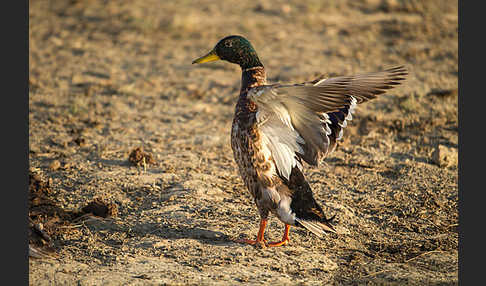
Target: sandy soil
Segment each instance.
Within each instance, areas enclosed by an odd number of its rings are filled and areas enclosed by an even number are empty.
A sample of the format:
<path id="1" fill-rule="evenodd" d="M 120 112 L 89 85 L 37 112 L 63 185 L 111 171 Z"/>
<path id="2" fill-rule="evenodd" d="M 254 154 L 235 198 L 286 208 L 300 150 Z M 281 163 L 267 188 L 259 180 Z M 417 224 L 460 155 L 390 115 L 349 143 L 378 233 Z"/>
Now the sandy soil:
<path id="1" fill-rule="evenodd" d="M 237 284 L 310 285 L 332 284 L 345 285 L 375 284 L 458 285 L 458 177 L 457 160 L 458 138 L 457 98 L 458 76 L 458 1 L 379 0 L 343 1 L 200 1 L 61 1 L 31 0 L 29 11 L 29 148 L 31 187 L 29 197 L 30 217 L 52 240 L 53 257 L 29 260 L 30 285 L 233 285 Z M 237 172 L 230 145 L 230 126 L 240 84 L 240 72 L 237 66 L 222 62 L 192 67 L 191 61 L 211 49 L 219 39 L 230 34 L 242 34 L 252 41 L 266 67 L 270 82 L 294 83 L 313 79 L 321 74 L 329 76 L 368 72 L 403 63 L 411 71 L 408 81 L 377 99 L 359 106 L 337 149 L 321 168 L 307 168 L 305 172 L 318 200 L 329 215 L 336 215 L 336 228 L 341 233 L 320 239 L 301 229 L 291 229 L 291 243 L 285 247 L 262 249 L 231 242 L 235 238 L 254 238 L 258 228 L 258 213 Z M 281 237 L 283 225 L 272 216 L 266 235 L 271 241 Z M 94 201 L 106 205 L 101 214 L 90 215 Z"/>

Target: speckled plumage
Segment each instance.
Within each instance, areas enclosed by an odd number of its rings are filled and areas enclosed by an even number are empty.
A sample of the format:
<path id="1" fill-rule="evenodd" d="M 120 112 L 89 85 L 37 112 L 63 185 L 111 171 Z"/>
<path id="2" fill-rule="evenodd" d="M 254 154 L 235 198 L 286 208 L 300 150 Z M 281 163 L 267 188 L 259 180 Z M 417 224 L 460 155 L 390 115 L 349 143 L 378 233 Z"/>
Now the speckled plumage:
<path id="1" fill-rule="evenodd" d="M 235 159 L 242 179 L 257 205 L 260 215 L 260 227 L 256 241 L 243 239 L 242 243 L 263 244 L 269 246 L 281 246 L 288 242 L 290 225 L 303 227 L 319 236 L 335 230 L 314 198 L 312 191 L 302 172 L 303 162 L 315 166 L 335 149 L 337 141 L 341 139 L 343 130 L 351 119 L 356 105 L 374 98 L 379 94 L 399 83 L 407 73 L 404 67 L 395 67 L 380 72 L 318 80 L 295 85 L 267 84 L 265 70 L 250 42 L 239 36 L 230 36 L 221 40 L 211 52 L 192 63 L 202 63 L 220 59 L 238 64 L 242 69 L 241 89 L 236 105 L 231 134 L 231 144 Z M 267 243 L 264 238 L 264 232 L 270 212 L 286 224 L 282 241 L 275 243 Z"/>
<path id="2" fill-rule="evenodd" d="M 232 125 L 231 138 L 231 144 L 235 160 L 238 166 L 243 181 L 258 205 L 262 195 L 260 186 L 265 186 L 270 187 L 275 184 L 273 176 L 269 172 L 273 164 L 270 158 L 266 157 L 262 152 L 262 145 L 260 132 L 258 128 L 256 119 L 257 107 L 253 102 L 248 99 L 247 93 L 250 88 L 266 84 L 266 77 L 264 67 L 257 67 L 242 72 L 242 84 L 239 97 L 235 109 L 235 113 Z M 264 218 L 268 217 L 268 208 L 259 207 L 260 215 Z"/>

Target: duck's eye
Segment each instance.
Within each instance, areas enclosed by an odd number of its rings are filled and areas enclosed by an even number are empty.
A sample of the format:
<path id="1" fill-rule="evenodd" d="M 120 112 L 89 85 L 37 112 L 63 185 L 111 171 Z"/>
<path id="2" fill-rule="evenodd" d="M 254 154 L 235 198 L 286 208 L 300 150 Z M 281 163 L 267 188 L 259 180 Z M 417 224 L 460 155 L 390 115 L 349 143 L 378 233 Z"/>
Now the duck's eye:
<path id="1" fill-rule="evenodd" d="M 232 42 L 231 41 L 227 41 L 224 43 L 225 47 L 232 47 Z"/>

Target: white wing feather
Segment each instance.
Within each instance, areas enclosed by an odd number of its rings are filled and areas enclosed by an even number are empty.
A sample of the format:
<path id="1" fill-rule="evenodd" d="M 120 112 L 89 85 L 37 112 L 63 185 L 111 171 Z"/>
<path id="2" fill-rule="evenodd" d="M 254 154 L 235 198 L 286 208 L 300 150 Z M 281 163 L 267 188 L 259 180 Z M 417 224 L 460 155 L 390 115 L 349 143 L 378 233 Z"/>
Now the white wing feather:
<path id="1" fill-rule="evenodd" d="M 261 132 L 264 152 L 271 154 L 280 175 L 288 180 L 292 169 L 296 166 L 301 167 L 300 158 L 310 164 L 317 165 L 318 161 L 335 147 L 335 140 L 341 139 L 342 129 L 346 127 L 347 121 L 352 119 L 352 114 L 356 105 L 360 103 L 374 98 L 400 82 L 408 74 L 404 66 L 392 68 L 379 72 L 353 76 L 341 77 L 320 80 L 310 85 L 303 84 L 291 85 L 268 85 L 251 88 L 248 92 L 248 98 L 258 106 L 257 123 Z M 340 120 L 337 124 L 329 120 L 329 115 L 336 116 L 334 112 L 344 114 L 345 118 Z M 339 134 L 332 134 L 332 148 L 329 148 L 331 131 L 330 126 Z"/>
<path id="2" fill-rule="evenodd" d="M 275 113 L 269 113 L 267 110 L 263 109 L 257 113 L 257 122 L 262 123 L 260 127 L 264 152 L 269 152 L 274 160 L 280 175 L 288 179 L 290 175 L 292 168 L 296 166 L 300 168 L 302 167 L 296 156 L 296 153 L 303 153 L 303 150 L 300 144 L 304 144 L 305 142 L 291 124 L 285 109 L 282 109 L 278 115 Z"/>
<path id="3" fill-rule="evenodd" d="M 295 86 L 278 86 L 278 95 L 275 86 L 262 86 L 251 89 L 248 93 L 249 98 L 258 105 L 257 120 L 262 138 L 263 152 L 270 152 L 279 173 L 284 178 L 289 179 L 292 169 L 296 166 L 302 169 L 298 154 L 304 155 L 304 150 L 302 146 L 305 144 L 312 144 L 316 149 L 323 150 L 327 149 L 329 145 L 329 140 L 328 136 L 331 132 L 327 124 L 329 122 L 325 113 L 317 112 L 309 107 L 311 102 L 309 95 L 303 87 Z M 343 106 L 349 101 L 349 97 L 338 96 L 336 100 L 330 100 L 330 106 Z"/>

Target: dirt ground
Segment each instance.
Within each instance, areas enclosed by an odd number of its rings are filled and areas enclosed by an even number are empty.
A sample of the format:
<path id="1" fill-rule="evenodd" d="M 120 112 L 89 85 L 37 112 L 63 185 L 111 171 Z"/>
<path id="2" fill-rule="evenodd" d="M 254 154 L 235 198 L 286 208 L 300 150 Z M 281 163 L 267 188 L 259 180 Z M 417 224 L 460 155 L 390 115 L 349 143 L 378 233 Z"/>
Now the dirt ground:
<path id="1" fill-rule="evenodd" d="M 31 0 L 29 10 L 29 162 L 30 166 L 29 215 L 33 223 L 48 235 L 43 247 L 50 248 L 51 256 L 28 261 L 30 285 L 323 285 L 458 285 L 458 177 L 457 160 L 458 138 L 458 12 L 457 1 L 430 0 L 289 1 L 171 1 Z M 222 62 L 193 66 L 191 61 L 209 51 L 219 39 L 230 34 L 244 35 L 252 42 L 267 70 L 269 82 L 295 83 L 313 79 L 322 74 L 329 76 L 369 72 L 404 63 L 411 73 L 405 83 L 374 100 L 359 106 L 338 147 L 320 168 L 307 167 L 305 172 L 317 199 L 329 216 L 336 215 L 335 222 L 339 234 L 320 239 L 303 229 L 291 228 L 291 244 L 282 247 L 261 249 L 232 242 L 235 238 L 255 238 L 258 228 L 258 213 L 237 172 L 230 145 L 230 127 L 240 85 L 240 71 L 237 66 Z M 280 239 L 284 225 L 271 216 L 266 235 L 269 240 Z"/>

